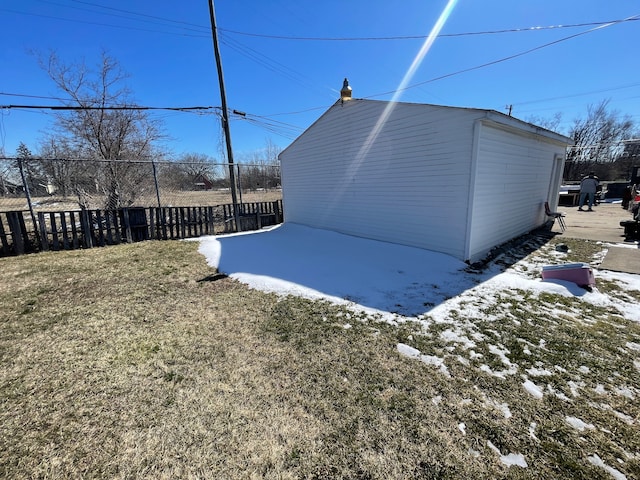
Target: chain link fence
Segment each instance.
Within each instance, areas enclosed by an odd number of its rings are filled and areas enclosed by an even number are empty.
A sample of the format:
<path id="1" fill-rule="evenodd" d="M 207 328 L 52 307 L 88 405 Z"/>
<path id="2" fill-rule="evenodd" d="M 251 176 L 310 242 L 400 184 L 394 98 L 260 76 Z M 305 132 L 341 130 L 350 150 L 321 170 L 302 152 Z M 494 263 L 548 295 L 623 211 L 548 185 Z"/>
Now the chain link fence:
<path id="1" fill-rule="evenodd" d="M 177 207 L 214 206 L 232 203 L 228 164 L 219 164 L 206 162 L 140 161 L 1 157 L 0 162 L 0 212 L 32 210 L 34 213 L 80 209 L 114 209 L 132 207 Z M 281 199 L 280 178 L 280 166 L 272 164 L 233 164 L 237 188 L 238 203 L 269 202 Z"/>
<path id="2" fill-rule="evenodd" d="M 0 256 L 50 250 L 85 248 L 152 239 L 180 239 L 212 234 L 258 229 L 283 222 L 279 166 L 267 164 L 234 164 L 233 170 L 236 186 L 236 201 L 234 205 L 228 165 L 205 162 L 121 161 L 0 157 Z"/>

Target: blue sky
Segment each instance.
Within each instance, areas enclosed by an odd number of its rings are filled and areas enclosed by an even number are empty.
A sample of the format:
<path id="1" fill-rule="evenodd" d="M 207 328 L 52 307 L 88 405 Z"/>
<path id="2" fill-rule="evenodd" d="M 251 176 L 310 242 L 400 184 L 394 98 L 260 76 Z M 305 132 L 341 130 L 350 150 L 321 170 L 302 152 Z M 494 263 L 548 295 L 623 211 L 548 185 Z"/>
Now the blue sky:
<path id="1" fill-rule="evenodd" d="M 640 43 L 640 19 L 603 26 L 604 22 L 640 15 L 640 2 L 625 0 L 530 0 L 458 0 L 441 31 L 398 100 L 412 102 L 493 109 L 505 113 L 511 104 L 513 115 L 524 120 L 535 116 L 546 118 L 562 112 L 561 134 L 576 117 L 586 117 L 587 106 L 608 99 L 610 107 L 640 123 L 640 64 L 637 60 L 637 47 Z M 229 108 L 248 113 L 244 118 L 232 116 L 231 131 L 234 156 L 242 162 L 269 143 L 284 148 L 337 100 L 343 79 L 348 76 L 355 98 L 390 100 L 448 1 L 444 0 L 406 0 L 398 3 L 385 0 L 216 0 L 215 7 Z M 96 64 L 103 49 L 118 60 L 129 76 L 127 82 L 138 105 L 165 107 L 217 106 L 221 104 L 210 29 L 208 1 L 138 0 L 0 0 L 0 14 L 4 28 L 0 29 L 0 105 L 54 105 L 60 102 L 47 98 L 60 96 L 32 52 L 46 55 L 53 49 L 67 63 L 83 59 L 89 64 Z M 160 111 L 151 114 L 163 121 L 168 139 L 163 146 L 176 155 L 186 152 L 204 153 L 220 159 L 224 150 L 220 122 L 216 115 Z M 21 140 L 34 151 L 54 120 L 50 110 L 4 109 L 0 109 L 0 149 L 12 156 Z M 506 33 L 482 33 L 502 30 L 519 30 Z"/>

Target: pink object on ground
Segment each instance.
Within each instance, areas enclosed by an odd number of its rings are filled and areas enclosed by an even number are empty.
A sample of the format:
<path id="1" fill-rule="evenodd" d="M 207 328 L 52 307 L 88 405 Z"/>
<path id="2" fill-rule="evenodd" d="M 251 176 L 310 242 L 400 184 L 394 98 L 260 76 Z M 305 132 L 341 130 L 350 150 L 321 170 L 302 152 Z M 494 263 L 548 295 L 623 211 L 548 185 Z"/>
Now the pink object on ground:
<path id="1" fill-rule="evenodd" d="M 562 280 L 572 282 L 582 287 L 590 287 L 595 286 L 595 279 L 593 273 L 593 271 L 589 265 L 584 263 L 568 263 L 568 264 L 548 266 L 544 266 L 542 270 L 542 276 L 543 280 L 552 279 Z"/>

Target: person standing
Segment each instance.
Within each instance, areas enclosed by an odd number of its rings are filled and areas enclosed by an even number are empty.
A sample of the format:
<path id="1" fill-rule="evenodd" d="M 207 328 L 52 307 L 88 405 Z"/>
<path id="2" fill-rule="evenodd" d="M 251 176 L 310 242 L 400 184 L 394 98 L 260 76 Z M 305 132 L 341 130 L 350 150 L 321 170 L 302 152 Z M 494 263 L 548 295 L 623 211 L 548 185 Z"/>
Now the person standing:
<path id="1" fill-rule="evenodd" d="M 584 206 L 585 202 L 588 197 L 588 211 L 593 211 L 592 207 L 594 203 L 595 199 L 595 195 L 597 191 L 597 187 L 599 186 L 599 181 L 598 177 L 596 177 L 594 172 L 590 172 L 589 175 L 583 178 L 580 185 L 580 190 L 579 211 L 584 211 L 582 207 Z"/>
<path id="2" fill-rule="evenodd" d="M 622 208 L 626 210 L 629 208 L 630 203 L 633 198 L 632 191 L 632 186 L 630 185 L 626 187 L 625 188 L 625 189 L 622 196 Z"/>

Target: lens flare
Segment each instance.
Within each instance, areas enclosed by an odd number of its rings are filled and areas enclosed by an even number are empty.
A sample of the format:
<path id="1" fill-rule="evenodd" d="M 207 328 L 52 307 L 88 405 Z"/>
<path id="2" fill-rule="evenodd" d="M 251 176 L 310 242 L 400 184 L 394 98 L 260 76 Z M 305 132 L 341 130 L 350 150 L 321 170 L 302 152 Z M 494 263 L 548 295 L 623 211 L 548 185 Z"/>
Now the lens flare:
<path id="1" fill-rule="evenodd" d="M 379 118 L 359 152 L 356 161 L 356 169 L 357 169 L 375 141 L 394 108 L 397 100 L 418 69 L 453 10 L 458 0 L 449 0 L 437 21 L 408 69 L 390 101 Z"/>
<path id="2" fill-rule="evenodd" d="M 322 215 L 328 217 L 333 214 L 334 208 L 338 208 L 343 196 L 349 185 L 351 185 L 364 160 L 380 133 L 392 112 L 403 89 L 409 83 L 436 39 L 447 20 L 451 14 L 458 0 L 449 0 L 422 46 L 404 76 L 391 100 L 388 103 L 361 147 L 354 159 L 349 165 L 340 185 L 334 195 L 328 206 L 324 211 Z"/>

